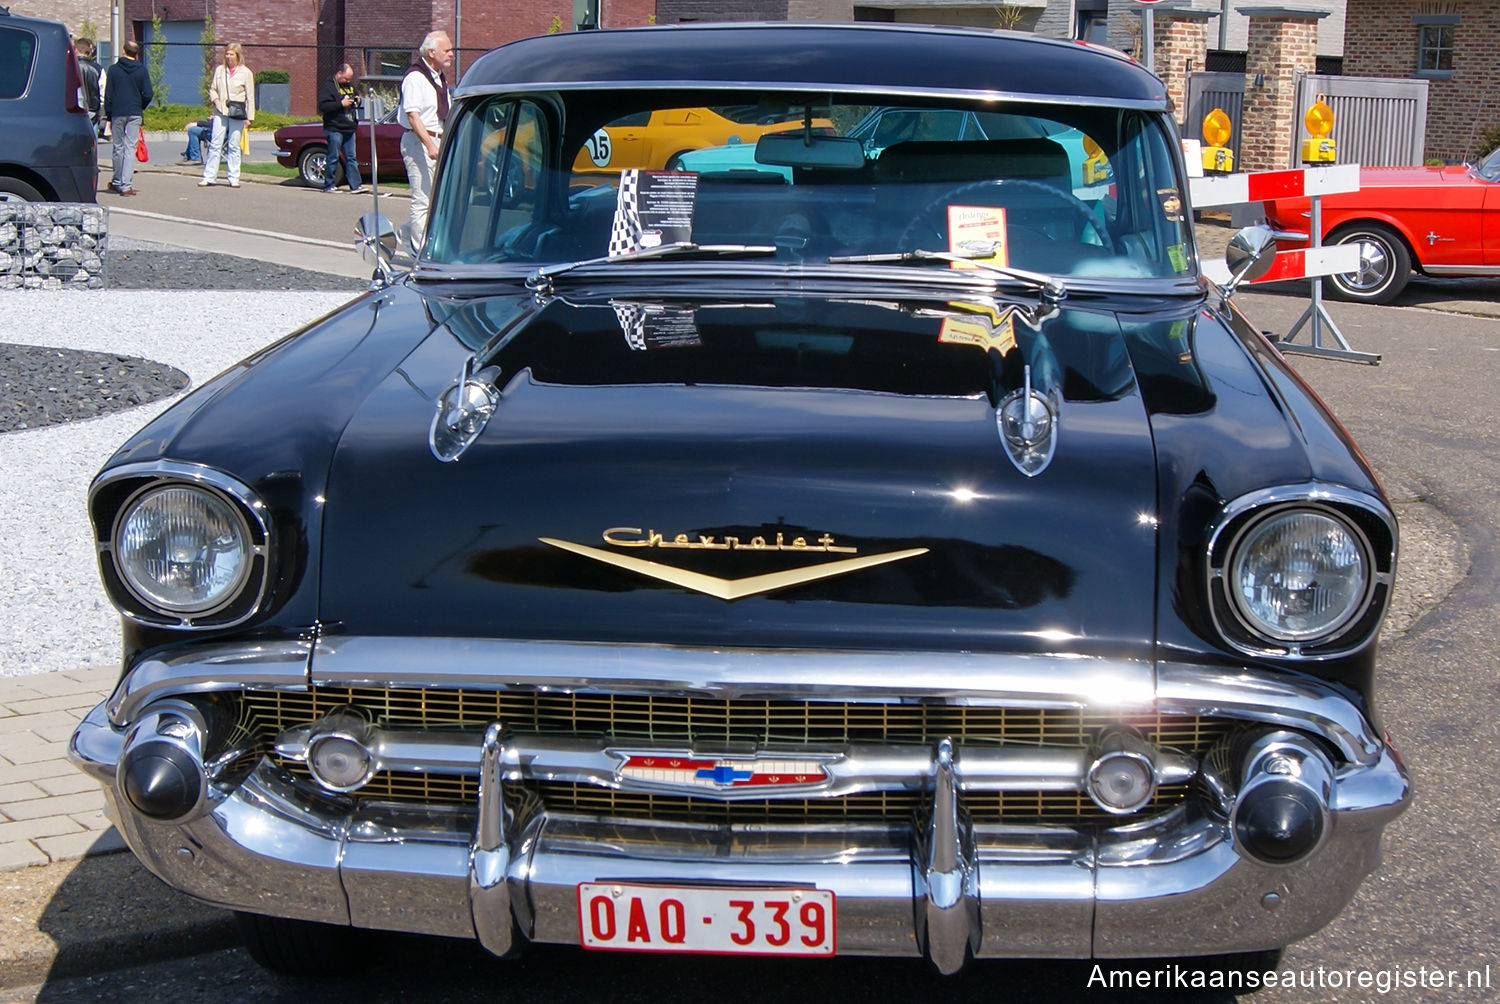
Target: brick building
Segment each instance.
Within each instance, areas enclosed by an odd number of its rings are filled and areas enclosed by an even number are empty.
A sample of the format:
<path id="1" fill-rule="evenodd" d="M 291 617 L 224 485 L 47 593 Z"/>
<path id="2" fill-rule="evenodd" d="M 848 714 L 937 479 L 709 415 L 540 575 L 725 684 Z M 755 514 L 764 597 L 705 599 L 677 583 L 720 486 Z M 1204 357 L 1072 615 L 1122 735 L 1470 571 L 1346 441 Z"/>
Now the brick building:
<path id="1" fill-rule="evenodd" d="M 169 101 L 188 105 L 201 101 L 203 48 L 200 42 L 206 18 L 211 18 L 217 43 L 237 41 L 244 47 L 246 64 L 251 70 L 281 69 L 291 76 L 291 112 L 297 115 L 314 115 L 318 83 L 340 63 L 348 61 L 361 77 L 396 79 L 411 61 L 416 46 L 429 30 L 446 30 L 455 41 L 459 73 L 473 59 L 492 47 L 524 37 L 573 28 L 573 0 L 508 0 L 504 3 L 466 4 L 461 0 L 272 0 L 123 0 L 126 35 L 148 44 L 152 39 L 152 15 L 160 16 L 167 49 L 164 77 L 170 85 Z M 655 13 L 656 0 L 600 0 L 601 28 L 649 24 Z"/>
<path id="2" fill-rule="evenodd" d="M 1471 153 L 1478 132 L 1500 124 L 1500 4 L 1493 0 L 1347 0 L 1344 73 L 1355 76 L 1414 77 L 1429 80 L 1426 132 L 1426 157 L 1456 161 Z"/>

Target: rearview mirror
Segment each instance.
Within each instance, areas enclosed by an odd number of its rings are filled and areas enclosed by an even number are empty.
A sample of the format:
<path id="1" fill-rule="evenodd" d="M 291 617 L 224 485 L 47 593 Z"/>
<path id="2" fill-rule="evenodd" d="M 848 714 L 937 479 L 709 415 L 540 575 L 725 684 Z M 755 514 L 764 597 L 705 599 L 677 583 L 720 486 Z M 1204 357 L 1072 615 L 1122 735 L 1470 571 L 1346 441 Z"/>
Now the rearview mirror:
<path id="1" fill-rule="evenodd" d="M 859 170 L 865 165 L 864 147 L 857 139 L 816 134 L 784 133 L 761 136 L 756 145 L 755 158 L 757 163 L 776 166 L 841 170 Z"/>

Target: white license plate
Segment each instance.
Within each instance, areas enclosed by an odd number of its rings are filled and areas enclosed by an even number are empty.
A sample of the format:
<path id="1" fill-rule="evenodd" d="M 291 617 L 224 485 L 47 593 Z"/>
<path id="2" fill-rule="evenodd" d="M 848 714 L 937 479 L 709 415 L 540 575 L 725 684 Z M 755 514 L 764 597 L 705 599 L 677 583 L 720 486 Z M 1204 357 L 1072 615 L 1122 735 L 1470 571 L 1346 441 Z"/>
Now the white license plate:
<path id="1" fill-rule="evenodd" d="M 765 955 L 833 956 L 835 952 L 835 897 L 831 891 L 772 887 L 691 887 L 610 883 L 580 883 L 577 889 L 581 944 L 586 948 L 610 950 Z"/>

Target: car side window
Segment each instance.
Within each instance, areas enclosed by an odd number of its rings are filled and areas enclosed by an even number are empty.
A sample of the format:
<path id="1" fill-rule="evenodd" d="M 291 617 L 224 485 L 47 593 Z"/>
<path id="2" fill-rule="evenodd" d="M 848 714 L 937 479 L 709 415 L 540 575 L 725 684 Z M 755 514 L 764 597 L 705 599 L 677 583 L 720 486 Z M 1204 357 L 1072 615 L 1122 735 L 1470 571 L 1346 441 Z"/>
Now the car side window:
<path id="1" fill-rule="evenodd" d="M 493 101 L 459 122 L 436 206 L 432 253 L 439 260 L 470 262 L 492 260 L 496 249 L 507 248 L 534 227 L 549 125 L 534 103 L 526 101 Z"/>
<path id="2" fill-rule="evenodd" d="M 0 28 L 0 100 L 16 99 L 26 93 L 37 48 L 37 38 L 32 33 L 12 28 Z"/>

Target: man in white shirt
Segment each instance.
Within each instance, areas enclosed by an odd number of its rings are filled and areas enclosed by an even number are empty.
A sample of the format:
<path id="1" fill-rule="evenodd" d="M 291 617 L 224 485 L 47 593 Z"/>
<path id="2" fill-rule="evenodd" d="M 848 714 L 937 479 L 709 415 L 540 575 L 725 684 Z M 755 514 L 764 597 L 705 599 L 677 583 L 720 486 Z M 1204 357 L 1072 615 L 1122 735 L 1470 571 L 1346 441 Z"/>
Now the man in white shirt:
<path id="1" fill-rule="evenodd" d="M 401 150 L 411 189 L 410 227 L 413 244 L 419 248 L 424 244 L 434 169 L 441 137 L 449 108 L 448 85 L 443 71 L 453 63 L 453 46 L 447 33 L 436 31 L 428 34 L 421 43 L 417 59 L 403 76 L 401 87 L 401 123 L 405 130 L 402 135 Z"/>

